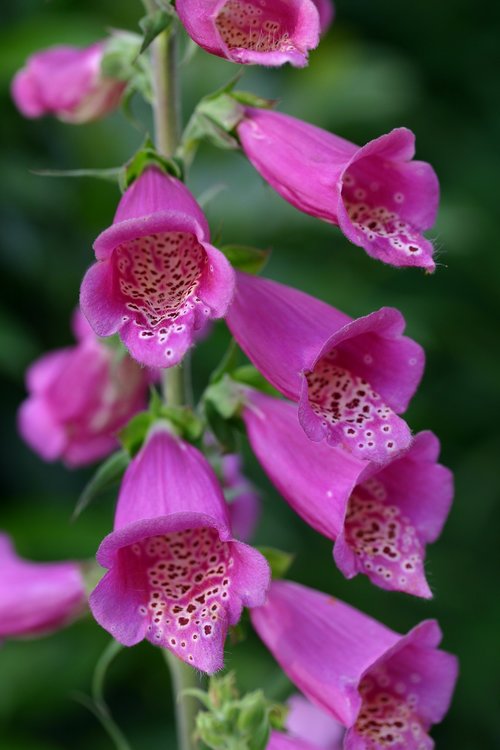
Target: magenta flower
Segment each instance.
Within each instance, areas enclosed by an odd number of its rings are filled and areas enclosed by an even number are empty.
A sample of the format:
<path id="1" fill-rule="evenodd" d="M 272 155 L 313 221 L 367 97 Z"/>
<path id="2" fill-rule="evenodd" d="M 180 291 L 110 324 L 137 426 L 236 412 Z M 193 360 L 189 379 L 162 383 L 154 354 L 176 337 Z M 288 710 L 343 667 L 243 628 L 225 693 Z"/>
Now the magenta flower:
<path id="1" fill-rule="evenodd" d="M 400 312 L 392 308 L 383 308 L 365 317 L 354 320 L 332 307 L 302 292 L 275 282 L 238 272 L 236 296 L 227 316 L 227 323 L 238 343 L 257 369 L 279 390 L 290 399 L 299 402 L 299 419 L 306 433 L 314 441 L 326 440 L 333 445 L 339 445 L 359 458 L 380 462 L 385 462 L 410 445 L 411 435 L 407 424 L 397 415 L 405 410 L 420 381 L 424 364 L 424 355 L 420 345 L 402 335 L 405 323 Z"/>
<path id="2" fill-rule="evenodd" d="M 351 242 L 364 248 L 369 255 L 393 266 L 419 266 L 431 271 L 435 268 L 432 244 L 422 236 L 422 231 L 431 228 L 435 221 L 439 197 L 439 185 L 434 170 L 426 162 L 412 161 L 415 151 L 414 133 L 405 128 L 395 129 L 361 147 L 328 132 L 289 116 L 268 110 L 247 108 L 245 116 L 236 129 L 245 154 L 262 177 L 286 200 L 300 210 L 338 226 Z"/>
<path id="3" fill-rule="evenodd" d="M 232 537 L 225 500 L 213 470 L 200 452 L 169 433 L 166 425 L 159 423 L 153 429 L 146 443 L 127 469 L 120 491 L 113 532 L 103 540 L 97 554 L 98 563 L 110 569 L 90 596 L 90 605 L 96 620 L 122 644 L 132 646 L 144 638 L 173 652 L 181 659 L 204 672 L 212 673 L 223 667 L 223 647 L 228 627 L 238 622 L 243 606 L 253 607 L 263 603 L 269 583 L 269 568 L 261 553 Z"/>
<path id="4" fill-rule="evenodd" d="M 424 572 L 425 545 L 437 539 L 450 509 L 453 493 L 452 472 L 437 463 L 440 443 L 431 432 L 419 433 L 408 450 L 381 468 L 375 464 L 360 460 L 340 449 L 310 441 L 299 425 L 296 406 L 255 391 L 247 391 L 247 403 L 242 414 L 252 448 L 268 476 L 293 509 L 311 526 L 329 539 L 335 540 L 334 557 L 336 564 L 346 577 L 350 578 L 359 573 L 365 573 L 373 583 L 385 589 L 401 591 L 423 597 L 432 596 Z"/>
<path id="5" fill-rule="evenodd" d="M 234 280 L 233 270 L 223 254 L 210 244 L 208 224 L 195 199 L 181 182 L 154 167 L 148 167 L 126 192 L 120 201 L 112 226 L 101 233 L 94 244 L 97 261 L 86 273 L 81 288 L 81 307 L 98 336 L 109 336 L 118 332 L 133 357 L 143 364 L 153 367 L 169 367 L 178 363 L 193 342 L 194 332 L 202 328 L 208 320 L 224 316 L 233 294 Z"/>
<path id="6" fill-rule="evenodd" d="M 293 736 L 312 743 L 314 747 L 323 750 L 341 750 L 345 728 L 328 713 L 312 703 L 303 696 L 297 693 L 289 698 L 287 702 L 289 711 L 286 721 L 286 729 Z"/>
<path id="7" fill-rule="evenodd" d="M 101 76 L 100 68 L 106 45 L 102 40 L 84 49 L 67 46 L 56 46 L 37 53 L 28 58 L 26 66 L 17 73 L 12 82 L 12 95 L 16 105 L 23 115 L 29 118 L 36 118 L 45 115 L 53 115 L 67 123 L 78 124 L 104 117 L 118 106 L 126 85 L 125 82 Z"/>
<path id="8" fill-rule="evenodd" d="M 222 487 L 227 501 L 231 527 L 234 536 L 243 541 L 250 540 L 258 523 L 261 509 L 259 496 L 254 487 L 242 473 L 241 458 L 239 454 L 228 454 L 223 456 L 221 461 Z"/>
<path id="9" fill-rule="evenodd" d="M 145 408 L 150 375 L 127 356 L 121 357 L 96 337 L 81 314 L 77 312 L 72 323 L 77 340 L 76 345 L 48 353 L 33 363 L 27 372 L 26 379 L 29 396 L 18 411 L 18 429 L 26 443 L 46 461 L 62 460 L 70 467 L 82 466 L 101 459 L 113 451 L 119 445 L 115 434 L 137 412 Z"/>
<path id="10" fill-rule="evenodd" d="M 297 737 L 278 731 L 272 730 L 265 750 L 319 750 L 318 746 L 311 743 L 305 737 Z M 340 745 L 338 749 L 340 750 Z"/>
<path id="11" fill-rule="evenodd" d="M 297 67 L 307 65 L 307 52 L 316 47 L 319 41 L 320 22 L 317 6 L 326 0 L 245 0 L 176 0 L 176 10 L 188 33 L 196 43 L 210 53 L 240 64 L 257 64 L 269 66 L 279 66 L 288 62 Z"/>
<path id="12" fill-rule="evenodd" d="M 431 750 L 433 743 L 428 733 L 432 725 L 441 721 L 448 709 L 457 675 L 457 661 L 454 656 L 438 649 L 441 633 L 437 623 L 430 620 L 421 623 L 406 635 L 402 636 L 355 609 L 327 595 L 288 581 L 274 581 L 265 605 L 251 611 L 252 622 L 259 635 L 288 676 L 311 701 L 328 712 L 348 729 L 344 742 L 344 750 L 367 750 L 390 747 L 396 750 Z"/>
<path id="13" fill-rule="evenodd" d="M 332 23 L 334 19 L 335 13 L 335 8 L 334 3 L 330 0 L 313 0 L 314 4 L 315 4 L 319 14 L 320 26 L 320 30 L 322 34 L 326 32 Z"/>
<path id="14" fill-rule="evenodd" d="M 0 638 L 39 635 L 65 626 L 77 616 L 84 608 L 86 599 L 84 582 L 78 564 L 74 562 L 37 563 L 25 561 L 17 556 L 9 538 L 6 534 L 0 532 Z"/>

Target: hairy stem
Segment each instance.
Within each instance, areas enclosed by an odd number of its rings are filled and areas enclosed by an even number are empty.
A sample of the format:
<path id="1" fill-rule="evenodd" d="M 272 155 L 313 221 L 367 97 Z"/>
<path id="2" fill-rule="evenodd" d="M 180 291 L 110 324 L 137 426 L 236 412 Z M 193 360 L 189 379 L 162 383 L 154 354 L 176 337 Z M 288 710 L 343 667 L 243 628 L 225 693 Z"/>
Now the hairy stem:
<path id="1" fill-rule="evenodd" d="M 200 688 L 200 682 L 195 670 L 180 660 L 173 654 L 168 651 L 164 650 L 165 658 L 171 672 L 175 704 L 177 731 L 177 750 L 195 750 L 196 745 L 193 736 L 195 728 L 195 721 L 199 708 L 199 703 L 195 697 L 183 694 L 186 689 Z"/>

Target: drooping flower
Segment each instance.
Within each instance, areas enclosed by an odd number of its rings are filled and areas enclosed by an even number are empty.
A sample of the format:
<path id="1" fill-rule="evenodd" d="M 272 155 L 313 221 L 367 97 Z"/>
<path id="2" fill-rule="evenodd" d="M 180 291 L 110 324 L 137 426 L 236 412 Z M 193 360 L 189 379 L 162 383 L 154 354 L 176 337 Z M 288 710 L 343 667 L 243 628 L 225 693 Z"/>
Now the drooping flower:
<path id="1" fill-rule="evenodd" d="M 335 8 L 334 3 L 330 0 L 313 0 L 315 4 L 319 14 L 320 24 L 320 28 L 322 35 L 326 32 L 332 23 L 334 19 L 335 13 Z"/>
<path id="2" fill-rule="evenodd" d="M 297 693 L 288 698 L 287 704 L 289 711 L 286 720 L 287 731 L 293 736 L 311 742 L 315 748 L 321 748 L 321 750 L 341 750 L 345 728 L 328 713 L 312 703 L 303 696 Z"/>
<path id="3" fill-rule="evenodd" d="M 118 106 L 126 85 L 123 81 L 103 76 L 101 72 L 101 62 L 106 49 L 106 42 L 102 41 L 82 49 L 70 46 L 56 46 L 36 53 L 27 60 L 26 66 L 17 73 L 12 82 L 12 95 L 16 105 L 23 115 L 29 118 L 36 118 L 45 115 L 53 115 L 65 122 L 75 124 L 85 123 L 105 116 Z"/>
<path id="4" fill-rule="evenodd" d="M 86 597 L 84 581 L 78 563 L 69 561 L 48 563 L 37 563 L 24 560 L 18 557 L 8 536 L 0 532 L 0 639 L 14 637 L 39 635 L 62 627 L 68 624 L 84 609 Z"/>
<path id="5" fill-rule="evenodd" d="M 221 464 L 222 486 L 228 505 L 232 532 L 235 537 L 243 541 L 249 541 L 253 534 L 258 522 L 260 514 L 260 499 L 256 490 L 242 472 L 242 463 L 240 454 L 225 454 L 222 458 Z"/>
<path id="6" fill-rule="evenodd" d="M 215 474 L 202 454 L 196 449 L 170 434 L 165 424 L 158 423 L 153 428 L 144 446 L 128 467 L 123 480 L 116 511 L 114 531 L 104 539 L 97 553 L 98 562 L 109 570 L 90 596 L 90 605 L 96 620 L 122 644 L 132 646 L 144 638 L 173 652 L 181 659 L 204 672 L 213 673 L 222 667 L 224 642 L 228 627 L 238 622 L 243 606 L 253 607 L 263 603 L 269 583 L 269 568 L 263 556 L 251 547 L 234 539 L 231 532 L 226 504 Z"/>
<path id="7" fill-rule="evenodd" d="M 312 0 L 176 0 L 176 10 L 188 33 L 196 43 L 210 53 L 240 64 L 257 64 L 269 66 L 279 66 L 288 62 L 297 67 L 307 65 L 307 53 L 318 45 L 320 25 L 317 3 Z"/>
<path id="8" fill-rule="evenodd" d="M 437 648 L 441 639 L 441 633 L 436 621 L 425 621 L 403 636 L 357 610 L 327 595 L 288 581 L 273 581 L 265 606 L 250 611 L 252 622 L 259 635 L 285 672 L 306 697 L 329 713 L 348 729 L 344 742 L 344 750 L 371 750 L 375 748 L 393 748 L 399 750 L 429 750 L 434 746 L 428 733 L 432 725 L 441 721 L 448 709 L 457 675 L 457 661 L 455 657 Z"/>
<path id="9" fill-rule="evenodd" d="M 377 586 L 425 597 L 431 597 L 424 570 L 425 545 L 437 539 L 450 509 L 453 492 L 452 473 L 438 462 L 439 442 L 431 432 L 419 432 L 408 450 L 382 467 L 356 458 L 341 449 L 310 441 L 300 426 L 295 405 L 248 389 L 246 396 L 247 402 L 242 414 L 253 451 L 272 482 L 294 510 L 311 526 L 329 539 L 335 540 L 334 559 L 340 570 L 349 578 L 363 572 Z"/>
<path id="10" fill-rule="evenodd" d="M 26 379 L 29 396 L 18 411 L 18 428 L 23 438 L 34 451 L 46 461 L 63 460 L 66 465 L 73 467 L 86 465 L 106 456 L 117 447 L 116 433 L 138 411 L 145 408 L 150 374 L 127 356 L 122 356 L 97 339 L 79 310 L 72 321 L 78 344 L 46 354 L 33 363 L 27 372 Z"/>
<path id="11" fill-rule="evenodd" d="M 227 315 L 227 323 L 237 342 L 255 366 L 274 386 L 290 399 L 299 402 L 299 416 L 302 426 L 311 440 L 319 441 L 325 438 L 331 445 L 339 445 L 359 458 L 384 463 L 411 444 L 411 436 L 408 425 L 397 415 L 405 410 L 421 378 L 425 357 L 420 346 L 402 334 L 406 323 L 400 312 L 392 308 L 384 308 L 355 320 L 325 303 L 297 290 L 272 281 L 237 272 L 237 288 L 234 300 Z"/>
<path id="12" fill-rule="evenodd" d="M 202 328 L 209 319 L 223 317 L 231 300 L 234 286 L 233 270 L 223 254 L 210 244 L 208 224 L 200 208 L 187 188 L 178 180 L 155 167 L 148 167 L 124 194 L 119 204 L 112 226 L 101 233 L 94 244 L 97 261 L 86 273 L 81 288 L 81 307 L 98 336 L 108 336 L 118 332 L 133 357 L 143 364 L 153 367 L 169 367 L 178 363 L 193 342 L 194 332 Z"/>
<path id="13" fill-rule="evenodd" d="M 338 226 L 350 241 L 366 250 L 369 255 L 393 266 L 420 266 L 431 272 L 435 267 L 432 244 L 421 233 L 434 225 L 439 199 L 439 185 L 435 172 L 428 163 L 414 160 L 415 140 L 413 133 L 405 128 L 398 128 L 360 147 L 340 137 L 287 115 L 263 109 L 247 108 L 237 130 L 244 153 L 263 178 L 286 200 L 300 210 Z"/>

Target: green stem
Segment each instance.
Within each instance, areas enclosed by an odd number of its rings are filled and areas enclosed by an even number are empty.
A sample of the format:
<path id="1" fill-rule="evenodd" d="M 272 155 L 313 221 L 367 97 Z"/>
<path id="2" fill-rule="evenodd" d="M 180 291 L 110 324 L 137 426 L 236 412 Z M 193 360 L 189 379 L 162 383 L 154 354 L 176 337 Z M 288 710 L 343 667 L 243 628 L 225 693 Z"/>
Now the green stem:
<path id="1" fill-rule="evenodd" d="M 194 740 L 195 720 L 200 707 L 197 699 L 193 696 L 184 694 L 184 690 L 201 687 L 197 674 L 194 669 L 180 660 L 171 652 L 164 650 L 163 652 L 171 673 L 176 715 L 177 733 L 177 750 L 195 750 L 196 745 Z"/>

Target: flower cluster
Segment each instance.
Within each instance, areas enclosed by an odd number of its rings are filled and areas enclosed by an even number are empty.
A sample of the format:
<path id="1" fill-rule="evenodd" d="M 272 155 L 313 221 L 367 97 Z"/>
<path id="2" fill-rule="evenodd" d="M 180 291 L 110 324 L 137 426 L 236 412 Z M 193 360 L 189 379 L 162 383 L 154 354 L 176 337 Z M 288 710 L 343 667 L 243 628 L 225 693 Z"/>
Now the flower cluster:
<path id="1" fill-rule="evenodd" d="M 255 368 L 252 386 L 239 376 L 229 356 L 213 376 L 196 412 L 173 396 L 130 422 L 133 429 L 121 433 L 128 464 L 121 482 L 112 532 L 100 543 L 96 561 L 106 571 L 88 599 L 93 616 L 119 643 L 132 647 L 144 638 L 208 675 L 223 668 L 226 635 L 247 606 L 256 632 L 303 695 L 292 698 L 286 730 L 270 733 L 267 750 L 430 750 L 430 726 L 444 718 L 458 673 L 455 657 L 437 648 L 442 637 L 436 621 L 425 621 L 403 636 L 328 595 L 289 581 L 273 580 L 265 554 L 247 544 L 261 512 L 255 489 L 242 474 L 241 458 L 227 437 L 238 423 L 266 474 L 292 509 L 316 531 L 335 542 L 333 560 L 347 579 L 363 572 L 375 586 L 427 598 L 433 596 L 425 572 L 426 545 L 438 539 L 450 508 L 453 492 L 452 472 L 438 463 L 439 441 L 430 430 L 414 435 L 403 416 L 423 376 L 424 354 L 421 345 L 404 335 L 405 321 L 399 310 L 388 306 L 355 318 L 299 290 L 240 270 L 234 255 L 211 244 L 210 229 L 202 209 L 183 182 L 182 153 L 160 155 L 148 146 L 122 181 L 124 190 L 111 225 L 94 240 L 95 261 L 83 278 L 75 323 L 76 345 L 41 357 L 27 373 L 28 398 L 18 413 L 21 435 L 46 460 L 62 459 L 68 466 L 79 466 L 110 454 L 117 445 L 117 434 L 145 405 L 153 367 L 171 382 L 186 354 L 214 320 L 224 318 L 231 335 Z M 385 264 L 435 269 L 432 244 L 422 233 L 434 224 L 439 194 L 438 180 L 430 164 L 414 160 L 415 138 L 407 128 L 398 128 L 360 147 L 330 132 L 269 109 L 267 103 L 249 95 L 231 96 L 225 133 L 269 184 L 295 208 L 339 227 L 348 240 Z M 206 51 L 239 64 L 303 66 L 334 17 L 330 0 L 177 0 L 175 11 L 190 37 Z M 81 51 L 61 46 L 33 56 L 14 80 L 13 95 L 19 109 L 30 118 L 49 113 L 72 123 L 103 116 L 117 105 L 126 83 L 102 75 L 101 64 L 106 45 L 103 41 Z M 6 539 L 0 537 L 0 551 L 7 574 L 0 583 L 0 635 L 33 634 L 66 623 L 83 605 L 81 574 L 74 562 L 37 566 L 17 561 Z M 21 585 L 26 595 L 22 607 L 16 602 Z"/>

